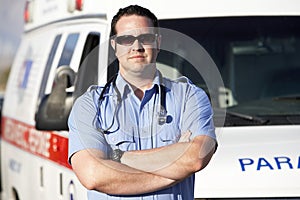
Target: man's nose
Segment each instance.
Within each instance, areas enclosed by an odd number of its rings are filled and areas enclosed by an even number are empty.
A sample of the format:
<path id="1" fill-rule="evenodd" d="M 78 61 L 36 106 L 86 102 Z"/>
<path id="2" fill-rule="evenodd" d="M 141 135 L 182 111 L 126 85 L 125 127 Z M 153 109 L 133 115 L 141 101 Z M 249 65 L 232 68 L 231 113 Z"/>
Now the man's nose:
<path id="1" fill-rule="evenodd" d="M 134 50 L 139 51 L 144 50 L 142 43 L 137 39 L 136 39 L 132 45 L 132 50 Z"/>

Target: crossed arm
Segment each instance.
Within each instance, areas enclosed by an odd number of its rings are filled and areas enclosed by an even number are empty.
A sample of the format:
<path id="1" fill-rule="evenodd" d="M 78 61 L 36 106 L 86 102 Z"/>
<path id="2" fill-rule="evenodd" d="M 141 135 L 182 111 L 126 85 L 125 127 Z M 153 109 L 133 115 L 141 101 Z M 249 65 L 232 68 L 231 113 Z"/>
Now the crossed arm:
<path id="1" fill-rule="evenodd" d="M 171 186 L 194 173 L 204 168 L 210 160 L 215 150 L 216 141 L 208 136 L 198 136 L 189 142 L 190 133 L 186 133 L 181 136 L 180 142 L 167 146 L 153 149 L 137 151 L 129 151 L 124 153 L 120 163 L 108 160 L 101 151 L 93 149 L 82 150 L 74 154 L 71 158 L 72 167 L 78 178 L 85 187 L 90 190 L 97 190 L 107 194 L 126 195 L 134 195 L 157 191 Z"/>

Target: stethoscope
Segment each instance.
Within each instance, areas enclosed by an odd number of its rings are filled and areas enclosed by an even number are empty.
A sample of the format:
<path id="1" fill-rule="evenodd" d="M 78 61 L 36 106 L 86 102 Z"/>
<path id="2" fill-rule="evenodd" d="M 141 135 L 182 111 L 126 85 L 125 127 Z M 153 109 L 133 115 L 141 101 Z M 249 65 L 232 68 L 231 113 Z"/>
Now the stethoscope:
<path id="1" fill-rule="evenodd" d="M 100 114 L 100 107 L 102 103 L 106 97 L 105 95 L 108 91 L 110 86 L 112 85 L 114 91 L 116 92 L 117 96 L 117 104 L 115 109 L 113 113 L 113 116 L 111 124 L 106 128 L 104 129 L 101 127 L 96 126 L 99 131 L 105 134 L 109 134 L 115 122 L 116 115 L 120 107 L 122 99 L 121 94 L 117 87 L 116 86 L 116 81 L 118 74 L 116 74 L 106 83 L 102 90 L 98 99 L 98 109 L 96 117 L 97 119 Z M 163 84 L 162 76 L 160 72 L 159 73 L 160 82 L 159 89 L 159 93 L 160 97 L 159 102 L 160 107 L 158 109 L 158 124 L 161 125 L 165 124 L 167 121 L 166 99 L 166 90 L 164 85 Z M 119 122 L 117 122 L 118 124 L 119 126 Z"/>

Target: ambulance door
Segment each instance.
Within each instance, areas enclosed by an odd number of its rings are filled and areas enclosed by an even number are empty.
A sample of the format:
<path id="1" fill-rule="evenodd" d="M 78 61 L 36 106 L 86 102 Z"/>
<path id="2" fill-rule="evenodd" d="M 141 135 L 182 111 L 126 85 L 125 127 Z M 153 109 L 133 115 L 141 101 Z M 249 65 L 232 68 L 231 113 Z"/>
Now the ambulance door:
<path id="1" fill-rule="evenodd" d="M 87 23 L 80 23 L 78 26 L 72 25 L 72 29 L 68 28 L 62 37 L 65 37 L 65 44 L 61 51 L 56 54 L 60 57 L 49 68 L 45 70 L 44 81 L 40 90 L 40 102 L 36 117 L 36 128 L 40 130 L 68 130 L 67 123 L 67 119 L 74 100 L 85 92 L 90 85 L 95 85 L 102 81 L 106 81 L 106 71 L 108 51 L 108 39 L 107 26 L 99 23 Z"/>
<path id="2" fill-rule="evenodd" d="M 106 77 L 102 77 L 103 71 L 105 71 L 107 63 L 108 46 L 107 37 L 107 26 L 100 21 L 79 20 L 69 24 L 63 23 L 60 27 L 55 40 L 52 46 L 57 46 L 50 54 L 46 69 L 45 69 L 39 95 L 39 105 L 38 105 L 35 119 L 36 123 L 36 129 L 41 131 L 50 133 L 49 159 L 55 163 L 55 165 L 41 162 L 38 167 L 42 182 L 40 185 L 43 190 L 42 199 L 86 199 L 86 190 L 79 182 L 67 160 L 68 152 L 68 133 L 67 120 L 72 106 L 75 99 L 84 93 L 90 85 L 98 84 L 100 76 L 106 80 Z M 59 40 L 58 44 L 55 43 Z"/>

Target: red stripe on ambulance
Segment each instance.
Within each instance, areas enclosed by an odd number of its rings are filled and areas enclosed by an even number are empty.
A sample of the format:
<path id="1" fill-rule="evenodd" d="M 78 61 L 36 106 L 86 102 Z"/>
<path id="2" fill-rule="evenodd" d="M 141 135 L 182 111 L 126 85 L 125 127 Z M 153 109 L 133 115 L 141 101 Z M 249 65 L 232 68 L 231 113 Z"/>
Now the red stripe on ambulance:
<path id="1" fill-rule="evenodd" d="M 16 120 L 6 117 L 2 117 L 2 139 L 26 151 L 41 157 L 48 159 L 68 168 L 71 168 L 67 161 L 68 157 L 68 138 L 63 137 L 59 135 L 55 134 L 55 132 L 49 131 L 37 131 L 34 127 Z"/>

